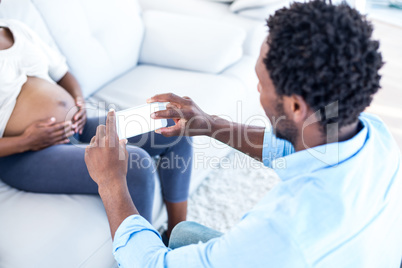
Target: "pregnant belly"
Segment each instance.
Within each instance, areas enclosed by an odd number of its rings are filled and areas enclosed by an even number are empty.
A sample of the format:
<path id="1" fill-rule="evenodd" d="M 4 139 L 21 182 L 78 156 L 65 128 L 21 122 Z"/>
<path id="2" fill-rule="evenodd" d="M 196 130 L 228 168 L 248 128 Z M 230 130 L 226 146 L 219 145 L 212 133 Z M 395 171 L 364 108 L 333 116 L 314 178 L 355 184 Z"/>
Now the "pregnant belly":
<path id="1" fill-rule="evenodd" d="M 74 100 L 71 95 L 58 85 L 49 82 L 43 79 L 34 77 L 29 77 L 23 86 L 19 95 L 14 109 L 5 129 L 4 136 L 14 136 L 21 135 L 28 126 L 34 122 L 40 120 L 55 117 L 57 122 L 59 122 L 71 120 L 77 109 Z"/>

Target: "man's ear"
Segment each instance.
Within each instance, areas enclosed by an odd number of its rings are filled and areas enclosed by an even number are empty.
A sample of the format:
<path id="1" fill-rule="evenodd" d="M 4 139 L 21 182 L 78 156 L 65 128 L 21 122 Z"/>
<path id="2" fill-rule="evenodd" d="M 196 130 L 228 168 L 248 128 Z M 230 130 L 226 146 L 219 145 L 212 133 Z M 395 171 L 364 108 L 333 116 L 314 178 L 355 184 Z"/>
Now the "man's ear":
<path id="1" fill-rule="evenodd" d="M 307 118 L 309 114 L 309 107 L 305 101 L 301 96 L 297 95 L 292 95 L 290 96 L 286 96 L 284 99 L 284 103 L 285 111 L 290 118 L 291 119 L 297 124 L 305 121 Z"/>

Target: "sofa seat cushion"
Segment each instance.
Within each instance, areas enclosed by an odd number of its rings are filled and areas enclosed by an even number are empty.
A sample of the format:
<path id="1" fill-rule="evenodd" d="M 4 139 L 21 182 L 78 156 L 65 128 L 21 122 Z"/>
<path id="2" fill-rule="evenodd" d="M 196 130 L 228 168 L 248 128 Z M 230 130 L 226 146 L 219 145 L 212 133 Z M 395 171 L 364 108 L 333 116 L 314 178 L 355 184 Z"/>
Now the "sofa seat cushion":
<path id="1" fill-rule="evenodd" d="M 55 267 L 62 268 L 111 268 L 117 267 L 112 252 L 112 243 L 108 221 L 102 201 L 98 195 L 88 195 L 78 194 L 74 195 L 60 194 L 44 194 L 21 191 L 11 187 L 3 182 L 0 177 L 0 268 L 21 268 L 32 267 L 51 268 Z M 161 194 L 162 190 L 159 179 L 155 173 L 155 190 L 152 216 L 155 228 L 160 228 L 166 219 L 163 201 Z"/>
<path id="2" fill-rule="evenodd" d="M 243 84 L 236 79 L 229 76 L 209 74 L 175 69 L 170 69 L 162 67 L 150 65 L 140 65 L 108 84 L 92 96 L 89 100 L 104 102 L 109 109 L 110 104 L 116 105 L 116 109 L 123 109 L 147 103 L 146 100 L 156 94 L 172 92 L 180 96 L 189 96 L 201 107 L 208 113 L 215 114 L 236 115 L 236 101 L 241 100 L 246 96 L 246 90 Z"/>
<path id="3" fill-rule="evenodd" d="M 99 196 L 95 195 L 74 195 L 29 193 L 12 188 L 0 180 L 0 256 L 0 268 L 21 268 L 32 267 L 51 268 L 55 267 L 62 268 L 108 268 L 117 267 L 112 252 L 112 243 L 108 221 L 103 204 Z M 164 208 L 159 180 L 155 182 L 155 196 L 153 212 L 153 217 L 156 223 L 155 227 L 159 228 L 163 223 Z"/>
<path id="4" fill-rule="evenodd" d="M 8 268 L 39 267 L 88 267 L 84 264 L 89 261 L 92 255 L 99 253 L 109 253 L 97 258 L 97 262 L 106 264 L 98 267 L 112 267 L 114 260 L 111 252 L 112 248 L 108 223 L 105 211 L 100 198 L 96 196 L 82 195 L 37 194 L 20 191 L 12 188 L 0 181 L 0 221 L 1 225 L 0 232 L 0 250 L 1 254 L 0 267 Z"/>

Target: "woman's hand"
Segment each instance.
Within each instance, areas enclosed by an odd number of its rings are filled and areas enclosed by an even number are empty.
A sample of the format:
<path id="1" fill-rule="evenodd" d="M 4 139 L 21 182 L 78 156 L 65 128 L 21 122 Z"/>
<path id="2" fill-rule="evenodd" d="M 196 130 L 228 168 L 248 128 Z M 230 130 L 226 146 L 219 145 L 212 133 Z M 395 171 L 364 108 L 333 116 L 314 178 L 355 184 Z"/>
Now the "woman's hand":
<path id="1" fill-rule="evenodd" d="M 63 88 L 74 98 L 76 106 L 78 110 L 73 117 L 72 121 L 73 125 L 73 130 L 77 133 L 82 134 L 86 121 L 86 114 L 84 98 L 82 96 L 82 91 L 78 82 L 73 75 L 68 71 L 57 83 Z"/>
<path id="2" fill-rule="evenodd" d="M 126 178 L 128 166 L 128 153 L 126 149 L 126 140 L 119 141 L 116 128 L 116 116 L 113 110 L 108 113 L 106 122 L 106 126 L 102 125 L 98 126 L 96 134 L 92 139 L 90 144 L 85 151 L 85 161 L 89 173 L 91 177 L 98 185 L 98 191 L 101 197 L 108 217 L 112 238 L 113 240 L 117 229 L 128 216 L 138 213 L 129 193 Z"/>
<path id="3" fill-rule="evenodd" d="M 42 120 L 36 121 L 26 128 L 23 134 L 24 139 L 27 143 L 27 150 L 37 151 L 48 147 L 53 145 L 60 144 L 64 144 L 69 142 L 68 137 L 72 136 L 75 133 L 72 130 L 72 123 L 69 121 L 57 123 L 56 124 L 54 116 L 53 118 Z"/>
<path id="4" fill-rule="evenodd" d="M 148 103 L 157 102 L 168 102 L 166 110 L 158 111 L 151 114 L 151 118 L 156 119 L 173 119 L 176 123 L 174 126 L 157 129 L 156 132 L 168 137 L 182 135 L 192 136 L 201 135 L 211 135 L 213 130 L 214 117 L 204 112 L 188 97 L 180 97 L 172 93 L 165 94 L 156 95 L 147 100 Z"/>
<path id="5" fill-rule="evenodd" d="M 95 136 L 91 140 L 90 145 L 86 148 L 85 155 L 85 160 L 90 176 L 99 185 L 99 192 L 103 189 L 111 189 L 115 187 L 120 187 L 123 185 L 127 186 L 126 178 L 128 165 L 128 153 L 126 149 L 126 140 L 121 140 L 119 141 L 116 128 L 116 116 L 113 110 L 108 113 L 106 124 L 98 126 Z"/>
<path id="6" fill-rule="evenodd" d="M 85 102 L 83 98 L 82 97 L 78 97 L 76 98 L 75 99 L 76 105 L 78 109 L 78 110 L 76 113 L 73 117 L 72 122 L 73 123 L 72 127 L 76 134 L 77 133 L 82 134 L 86 121 L 87 117 L 86 118 Z"/>
<path id="7" fill-rule="evenodd" d="M 75 98 L 75 105 L 77 106 L 78 110 L 74 115 L 72 121 L 73 125 L 73 129 L 75 133 L 79 133 L 81 135 L 84 128 L 85 124 L 87 121 L 87 114 L 85 110 L 85 102 L 83 98 L 82 97 L 79 97 Z"/>

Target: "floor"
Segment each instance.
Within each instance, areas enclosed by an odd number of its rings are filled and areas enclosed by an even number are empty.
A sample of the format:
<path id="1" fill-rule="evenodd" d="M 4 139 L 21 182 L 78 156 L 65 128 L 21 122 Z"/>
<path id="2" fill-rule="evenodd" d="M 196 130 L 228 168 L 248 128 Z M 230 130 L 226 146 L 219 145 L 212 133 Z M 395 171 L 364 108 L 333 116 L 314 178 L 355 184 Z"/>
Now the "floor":
<path id="1" fill-rule="evenodd" d="M 270 190 L 279 182 L 279 178 L 273 170 L 265 167 L 260 163 L 233 149 L 230 154 L 220 162 L 226 165 L 218 165 L 207 177 L 190 197 L 188 203 L 188 215 L 187 220 L 194 221 L 214 229 L 225 232 L 232 228 L 241 218 L 244 214 L 252 209 L 258 201 L 262 199 L 265 194 Z"/>

